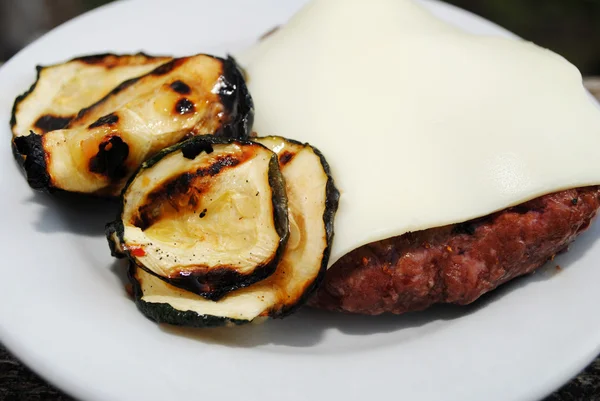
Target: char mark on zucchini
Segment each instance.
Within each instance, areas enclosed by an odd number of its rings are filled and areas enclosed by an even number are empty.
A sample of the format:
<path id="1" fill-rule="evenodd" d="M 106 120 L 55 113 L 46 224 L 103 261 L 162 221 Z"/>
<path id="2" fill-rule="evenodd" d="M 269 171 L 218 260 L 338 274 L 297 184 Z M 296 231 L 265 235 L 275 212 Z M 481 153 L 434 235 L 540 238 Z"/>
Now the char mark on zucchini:
<path id="1" fill-rule="evenodd" d="M 123 178 L 127 175 L 127 171 L 125 165 L 129 152 L 129 146 L 118 136 L 113 136 L 108 138 L 99 145 L 99 152 L 89 161 L 89 169 L 91 172 L 105 176 L 112 180 L 118 180 Z"/>
<path id="2" fill-rule="evenodd" d="M 181 65 L 183 58 L 179 58 L 181 59 L 175 59 L 164 64 L 158 67 L 149 73 L 152 75 L 158 76 L 165 75 L 171 72 L 175 69 L 180 65 Z"/>
<path id="3" fill-rule="evenodd" d="M 64 63 L 47 66 L 36 66 L 37 78 L 28 91 L 17 97 L 14 103 L 11 118 L 11 128 L 14 136 L 27 136 L 31 130 L 40 135 L 55 130 L 65 128 L 78 114 L 80 110 L 89 106 L 106 95 L 116 86 L 122 82 L 134 77 L 141 76 L 169 60 L 169 57 L 156 57 L 140 53 L 132 55 L 103 54 L 78 57 Z"/>
<path id="4" fill-rule="evenodd" d="M 88 126 L 89 129 L 91 129 L 103 126 L 111 126 L 115 124 L 119 121 L 119 118 L 117 114 L 113 113 L 110 113 L 106 115 L 101 117 L 93 123 Z"/>
<path id="5" fill-rule="evenodd" d="M 67 126 L 74 117 L 75 116 L 59 116 L 48 114 L 43 115 L 35 121 L 34 125 L 38 130 L 35 131 L 39 134 L 44 134 L 48 132 L 64 128 Z"/>
<path id="6" fill-rule="evenodd" d="M 191 88 L 181 80 L 177 80 L 170 84 L 171 88 L 176 92 L 180 94 L 185 95 L 189 94 L 191 92 Z"/>
<path id="7" fill-rule="evenodd" d="M 197 135 L 211 135 L 235 138 L 248 138 L 253 112 L 252 103 L 240 73 L 232 59 L 222 59 L 206 55 L 200 55 L 173 60 L 145 75 L 125 81 L 109 94 L 89 107 L 82 109 L 66 128 L 45 133 L 41 142 L 41 151 L 34 154 L 20 153 L 21 160 L 29 157 L 44 158 L 45 164 L 40 160 L 31 160 L 29 172 L 39 174 L 38 166 L 45 165 L 49 181 L 31 177 L 30 182 L 47 182 L 54 189 L 105 196 L 117 196 L 131 175 L 148 157 L 164 148 Z M 184 97 L 178 92 L 188 92 Z M 232 81 L 236 84 L 223 84 Z M 21 146 L 24 150 L 32 148 Z"/>
<path id="8" fill-rule="evenodd" d="M 183 115 L 188 114 L 194 113 L 195 112 L 195 108 L 194 103 L 192 103 L 189 99 L 185 98 L 182 98 L 176 103 L 175 108 L 175 114 Z"/>
<path id="9" fill-rule="evenodd" d="M 206 136 L 193 138 L 163 151 L 145 163 L 129 183 L 122 195 L 122 211 L 117 221 L 106 228 L 113 253 L 125 253 L 136 265 L 169 284 L 212 300 L 218 300 L 231 291 L 249 286 L 273 274 L 283 254 L 289 233 L 285 187 L 275 154 L 263 146 L 255 143 Z"/>
<path id="10" fill-rule="evenodd" d="M 288 199 L 289 238 L 276 270 L 272 275 L 247 287 L 237 289 L 216 300 L 208 299 L 157 277 L 138 265 L 132 263 L 130 273 L 136 304 L 142 313 L 156 322 L 195 327 L 207 327 L 225 325 L 234 325 L 272 318 L 284 318 L 302 306 L 322 279 L 326 270 L 333 233 L 333 221 L 339 197 L 323 155 L 311 146 L 277 137 L 255 138 L 258 143 L 272 150 L 277 150 L 279 157 L 284 153 L 293 155 L 285 165 L 279 162 Z M 110 238 L 123 229 L 109 225 L 106 235 Z M 186 147 L 195 154 L 201 151 L 197 143 Z M 200 214 L 200 219 L 210 216 L 211 210 L 204 208 Z M 122 254 L 117 248 L 112 253 Z M 243 175 L 236 178 L 244 180 Z"/>
<path id="11" fill-rule="evenodd" d="M 228 168 L 234 167 L 245 161 L 230 155 L 226 155 L 217 158 L 209 165 L 198 169 L 192 172 L 186 172 L 176 177 L 170 178 L 161 184 L 146 196 L 145 203 L 139 206 L 137 215 L 135 217 L 135 225 L 143 230 L 147 229 L 159 220 L 171 218 L 173 214 L 177 214 L 187 212 L 185 211 L 195 213 L 197 208 L 199 198 L 205 193 L 209 192 L 213 183 L 212 178 Z"/>
<path id="12" fill-rule="evenodd" d="M 126 80 L 122 82 L 116 86 L 110 91 L 108 95 L 112 95 L 112 96 L 116 95 L 125 90 L 137 82 L 140 79 L 136 77 Z M 92 104 L 87 107 L 83 108 L 78 112 L 77 117 L 78 118 L 83 116 L 97 104 L 103 99 L 101 98 L 96 102 Z"/>

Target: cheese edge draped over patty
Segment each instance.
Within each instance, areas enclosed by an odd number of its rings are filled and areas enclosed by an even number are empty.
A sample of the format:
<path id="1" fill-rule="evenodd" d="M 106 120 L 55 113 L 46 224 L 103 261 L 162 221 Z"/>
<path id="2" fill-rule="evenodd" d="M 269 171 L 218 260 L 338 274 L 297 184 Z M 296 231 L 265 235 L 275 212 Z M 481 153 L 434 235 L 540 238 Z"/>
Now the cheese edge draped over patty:
<path id="1" fill-rule="evenodd" d="M 367 243 L 412 232 L 471 220 L 555 191 L 600 184 L 600 109 L 583 87 L 580 71 L 561 56 L 523 40 L 468 34 L 441 21 L 410 0 L 313 0 L 277 31 L 238 57 L 249 75 L 248 85 L 256 107 L 254 130 L 261 136 L 278 135 L 310 143 L 324 153 L 341 194 L 330 266 L 343 255 Z"/>

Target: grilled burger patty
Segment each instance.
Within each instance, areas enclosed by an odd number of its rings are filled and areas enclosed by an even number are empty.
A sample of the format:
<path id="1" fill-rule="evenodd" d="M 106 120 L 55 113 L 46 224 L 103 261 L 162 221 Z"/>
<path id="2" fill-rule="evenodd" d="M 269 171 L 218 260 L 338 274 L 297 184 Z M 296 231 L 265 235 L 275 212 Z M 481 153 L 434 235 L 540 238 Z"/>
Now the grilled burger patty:
<path id="1" fill-rule="evenodd" d="M 591 222 L 600 206 L 600 187 L 596 186 L 564 191 L 544 196 L 514 207 L 468 222 L 410 233 L 365 245 L 344 256 L 328 270 L 325 280 L 309 304 L 323 309 L 373 315 L 389 312 L 397 314 L 421 310 L 437 303 L 469 304 L 485 293 L 518 276 L 532 272 L 570 244 Z"/>

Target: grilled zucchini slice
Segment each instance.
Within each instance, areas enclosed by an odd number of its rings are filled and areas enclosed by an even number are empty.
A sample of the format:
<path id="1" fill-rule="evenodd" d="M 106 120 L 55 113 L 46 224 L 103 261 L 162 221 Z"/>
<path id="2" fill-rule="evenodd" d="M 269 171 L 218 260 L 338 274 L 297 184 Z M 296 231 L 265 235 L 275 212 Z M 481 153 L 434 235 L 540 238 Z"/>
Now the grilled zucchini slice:
<path id="1" fill-rule="evenodd" d="M 91 105 L 101 99 L 122 82 L 147 73 L 172 59 L 168 57 L 156 57 L 140 53 L 132 55 L 101 54 L 79 57 L 63 63 L 49 66 L 37 66 L 37 79 L 30 89 L 15 100 L 11 120 L 11 127 L 14 137 L 28 135 L 32 132 L 41 135 L 54 130 L 65 128 L 76 116 L 81 109 Z"/>
<path id="2" fill-rule="evenodd" d="M 273 274 L 282 256 L 288 236 L 287 202 L 284 183 L 275 154 L 260 144 L 221 139 L 207 136 L 194 138 L 164 151 L 144 164 L 122 194 L 122 209 L 119 219 L 107 228 L 109 240 L 117 243 L 111 247 L 119 250 L 144 269 L 165 282 L 215 301 L 230 291 L 248 286 Z"/>
<path id="3" fill-rule="evenodd" d="M 134 290 L 135 301 L 141 312 L 153 321 L 183 326 L 206 327 L 247 323 L 268 317 L 282 318 L 290 314 L 304 303 L 323 278 L 327 266 L 330 248 L 333 238 L 333 225 L 339 197 L 324 157 L 314 148 L 278 137 L 256 138 L 256 141 L 277 152 L 281 170 L 286 181 L 290 227 L 290 236 L 284 253 L 275 273 L 266 279 L 249 287 L 234 291 L 215 302 L 168 284 L 135 265 L 131 264 L 129 274 Z"/>
<path id="4" fill-rule="evenodd" d="M 24 164 L 29 184 L 36 189 L 49 190 L 54 189 L 105 196 L 118 196 L 131 174 L 151 155 L 190 136 L 210 134 L 239 138 L 247 137 L 251 128 L 253 116 L 252 102 L 239 69 L 233 59 L 222 59 L 206 55 L 198 55 L 173 60 L 158 67 L 146 75 L 123 82 L 98 102 L 80 111 L 65 129 L 51 131 L 42 136 L 34 134 L 15 137 L 16 150 L 25 158 Z"/>

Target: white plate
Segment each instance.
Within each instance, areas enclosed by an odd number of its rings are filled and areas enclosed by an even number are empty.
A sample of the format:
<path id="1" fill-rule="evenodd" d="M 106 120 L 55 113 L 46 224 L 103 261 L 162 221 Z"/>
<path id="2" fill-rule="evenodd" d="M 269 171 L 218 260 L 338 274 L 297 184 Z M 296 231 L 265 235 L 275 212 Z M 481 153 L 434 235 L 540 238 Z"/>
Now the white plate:
<path id="1" fill-rule="evenodd" d="M 114 209 L 102 202 L 32 193 L 10 155 L 8 121 L 13 99 L 34 81 L 34 65 L 53 63 L 81 54 L 109 51 L 178 54 L 236 51 L 253 42 L 260 34 L 283 22 L 301 5 L 302 1 L 260 0 L 251 1 L 235 0 L 174 2 L 141 0 L 113 4 L 82 16 L 54 30 L 14 57 L 0 71 L 0 113 L 4 140 L 1 145 L 0 208 L 3 212 L 0 275 L 0 339 L 22 360 L 47 379 L 77 397 L 88 400 L 148 400 L 203 399 L 275 400 L 330 399 L 357 400 L 389 398 L 411 400 L 535 400 L 554 390 L 594 358 L 600 350 L 600 290 L 600 249 L 598 224 L 584 235 L 567 254 L 532 276 L 511 283 L 469 307 L 438 307 L 426 312 L 403 316 L 359 317 L 304 311 L 286 320 L 229 330 L 175 330 L 158 326 L 145 319 L 126 296 L 119 273 L 124 267 L 110 258 L 102 225 L 113 217 Z M 476 33 L 506 35 L 505 30 L 463 11 L 434 1 L 424 4 L 442 18 Z M 564 268 L 557 273 L 556 263 Z"/>

